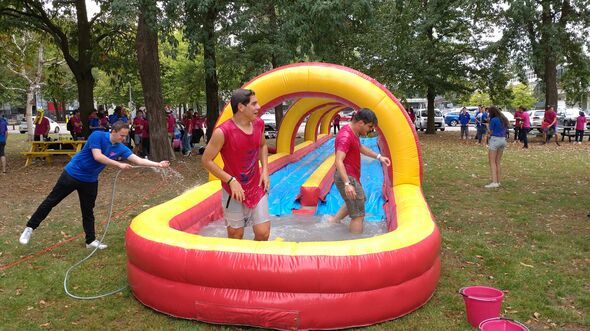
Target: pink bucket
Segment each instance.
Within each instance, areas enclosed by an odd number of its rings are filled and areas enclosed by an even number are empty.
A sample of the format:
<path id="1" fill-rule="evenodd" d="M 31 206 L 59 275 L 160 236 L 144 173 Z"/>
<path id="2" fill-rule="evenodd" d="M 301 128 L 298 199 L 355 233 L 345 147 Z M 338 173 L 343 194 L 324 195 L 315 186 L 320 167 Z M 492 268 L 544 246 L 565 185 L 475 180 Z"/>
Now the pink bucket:
<path id="1" fill-rule="evenodd" d="M 462 288 L 459 292 L 463 297 L 466 308 L 468 322 L 474 327 L 478 327 L 482 321 L 492 318 L 496 318 L 500 316 L 500 314 L 504 293 L 500 290 L 494 288 L 482 286 L 471 286 Z"/>
<path id="2" fill-rule="evenodd" d="M 482 331 L 530 331 L 527 327 L 519 322 L 510 319 L 497 317 L 499 318 L 493 318 L 482 321 L 479 325 L 479 330 Z"/>

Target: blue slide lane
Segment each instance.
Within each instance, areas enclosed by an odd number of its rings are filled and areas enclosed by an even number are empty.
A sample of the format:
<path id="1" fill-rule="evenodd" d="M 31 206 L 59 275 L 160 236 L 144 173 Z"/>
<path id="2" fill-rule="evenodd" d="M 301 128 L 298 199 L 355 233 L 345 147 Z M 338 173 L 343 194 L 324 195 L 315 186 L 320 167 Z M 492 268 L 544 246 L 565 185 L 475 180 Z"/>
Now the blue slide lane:
<path id="1" fill-rule="evenodd" d="M 365 192 L 366 197 L 365 206 L 365 213 L 366 211 L 365 221 L 381 221 L 386 218 L 383 208 L 384 201 L 382 193 L 383 177 L 381 162 L 361 155 L 361 183 Z M 344 202 L 334 183 L 329 193 L 326 197 L 326 203 L 319 203 L 316 215 L 334 215 Z M 381 153 L 378 146 L 378 139 L 376 138 L 361 138 L 361 144 L 365 145 L 377 153 Z"/>
<path id="2" fill-rule="evenodd" d="M 292 214 L 292 208 L 300 208 L 300 204 L 294 200 L 300 192 L 301 186 L 307 179 L 326 158 L 334 153 L 334 138 L 333 137 L 298 161 L 287 165 L 270 176 L 271 187 L 269 195 L 269 213 L 272 215 L 279 215 Z"/>
<path id="3" fill-rule="evenodd" d="M 281 215 L 292 214 L 292 209 L 300 208 L 299 202 L 295 201 L 295 197 L 299 194 L 301 186 L 322 162 L 334 152 L 334 137 L 296 162 L 289 164 L 270 176 L 271 186 L 269 197 L 269 211 L 271 215 Z M 384 200 L 381 192 L 383 180 L 383 174 L 380 162 L 361 156 L 361 181 L 367 198 L 365 204 L 366 214 L 365 221 L 382 221 L 385 217 L 383 209 Z M 344 203 L 336 187 L 332 185 L 330 192 L 326 197 L 326 202 L 318 204 L 317 215 L 334 215 L 340 207 Z M 379 153 L 377 138 L 361 138 L 361 143 Z"/>

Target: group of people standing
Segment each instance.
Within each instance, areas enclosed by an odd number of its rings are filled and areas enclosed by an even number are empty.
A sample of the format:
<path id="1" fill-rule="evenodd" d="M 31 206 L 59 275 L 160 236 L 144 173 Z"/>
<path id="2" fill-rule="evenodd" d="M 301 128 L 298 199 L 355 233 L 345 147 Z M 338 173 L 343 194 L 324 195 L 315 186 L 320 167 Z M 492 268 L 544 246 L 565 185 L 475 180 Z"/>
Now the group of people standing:
<path id="1" fill-rule="evenodd" d="M 193 111 L 193 109 L 189 109 L 188 111 L 183 114 L 182 122 L 184 129 L 182 133 L 182 152 L 184 156 L 191 156 L 194 145 L 199 143 L 204 136 L 204 128 L 206 120 L 204 116 L 201 116 Z"/>
<path id="2" fill-rule="evenodd" d="M 87 124 L 88 128 L 88 136 L 82 134 L 84 125 L 81 120 L 79 110 L 74 110 L 72 115 L 67 120 L 67 127 L 71 134 L 73 140 L 87 139 L 90 134 L 96 131 L 109 132 L 113 124 L 119 121 L 129 124 L 130 129 L 129 134 L 123 144 L 130 148 L 132 147 L 135 154 L 142 157 L 148 156 L 150 148 L 150 134 L 148 117 L 144 107 L 140 107 L 136 112 L 135 116 L 131 121 L 129 112 L 126 108 L 119 106 L 115 107 L 112 114 L 107 116 L 107 113 L 101 105 L 98 110 L 93 110 L 89 115 Z M 182 153 L 186 156 L 190 155 L 194 144 L 199 143 L 204 136 L 204 131 L 205 117 L 193 113 L 193 109 L 189 109 L 183 116 L 182 122 L 184 127 L 182 134 Z M 170 106 L 165 107 L 166 114 L 167 130 L 171 145 L 174 149 L 175 126 L 177 121 Z M 39 140 L 41 136 L 48 134 L 49 126 L 48 120 L 41 113 L 35 121 L 43 124 L 35 126 L 35 139 Z"/>

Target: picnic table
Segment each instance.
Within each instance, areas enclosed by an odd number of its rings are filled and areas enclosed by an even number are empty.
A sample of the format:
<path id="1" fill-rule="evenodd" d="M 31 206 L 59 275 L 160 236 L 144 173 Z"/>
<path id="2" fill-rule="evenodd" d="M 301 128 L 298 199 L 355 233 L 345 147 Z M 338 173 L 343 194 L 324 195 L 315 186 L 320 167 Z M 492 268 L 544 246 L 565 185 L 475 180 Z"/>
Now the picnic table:
<path id="1" fill-rule="evenodd" d="M 567 135 L 570 143 L 572 137 L 575 137 L 575 126 L 563 126 L 562 129 L 562 134 L 561 132 L 562 137 L 561 141 L 564 141 L 564 139 Z M 583 136 L 587 136 L 588 137 L 588 141 L 590 141 L 590 132 L 589 130 L 585 130 Z"/>
<path id="2" fill-rule="evenodd" d="M 53 156 L 60 155 L 66 155 L 72 157 L 82 149 L 86 141 L 82 140 L 56 140 L 52 141 L 31 141 L 30 151 L 22 152 L 26 157 L 25 167 L 31 164 L 34 158 L 40 157 L 45 159 L 50 164 L 51 164 Z"/>

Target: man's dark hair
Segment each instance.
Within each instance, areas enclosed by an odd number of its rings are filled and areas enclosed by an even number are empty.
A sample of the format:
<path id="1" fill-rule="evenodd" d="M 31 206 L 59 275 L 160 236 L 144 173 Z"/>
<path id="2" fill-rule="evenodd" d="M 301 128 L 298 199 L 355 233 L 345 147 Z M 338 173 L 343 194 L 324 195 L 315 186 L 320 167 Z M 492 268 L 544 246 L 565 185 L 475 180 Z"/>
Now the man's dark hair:
<path id="1" fill-rule="evenodd" d="M 367 108 L 362 108 L 354 114 L 353 119 L 354 123 L 355 122 L 362 120 L 365 124 L 369 124 L 370 123 L 374 125 L 377 125 L 377 118 L 374 112 L 371 110 Z"/>
<path id="2" fill-rule="evenodd" d="M 129 129 L 129 124 L 122 121 L 116 121 L 112 126 L 112 130 L 113 132 L 117 132 L 121 130 L 122 129 Z"/>
<path id="3" fill-rule="evenodd" d="M 249 89 L 240 89 L 234 90 L 232 93 L 230 101 L 231 106 L 233 114 L 237 113 L 239 104 L 247 105 L 250 101 L 250 97 L 256 94 L 255 93 L 254 91 Z"/>

